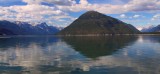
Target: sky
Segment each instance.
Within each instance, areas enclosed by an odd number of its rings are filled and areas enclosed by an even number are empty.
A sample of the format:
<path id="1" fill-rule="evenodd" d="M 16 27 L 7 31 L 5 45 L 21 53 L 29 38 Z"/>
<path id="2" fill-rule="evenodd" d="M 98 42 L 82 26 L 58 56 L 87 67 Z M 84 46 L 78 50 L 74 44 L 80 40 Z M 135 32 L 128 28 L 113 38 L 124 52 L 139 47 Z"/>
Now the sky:
<path id="1" fill-rule="evenodd" d="M 50 25 L 57 26 L 65 27 L 69 25 L 76 19 L 81 15 L 86 12 L 92 10 L 96 11 L 121 20 L 129 24 L 131 24 L 139 29 L 140 29 L 143 27 L 148 27 L 152 25 L 156 26 L 156 25 L 160 24 L 160 0 L 0 0 L 0 20 L 19 21 L 34 23 L 38 23 L 45 22 Z"/>

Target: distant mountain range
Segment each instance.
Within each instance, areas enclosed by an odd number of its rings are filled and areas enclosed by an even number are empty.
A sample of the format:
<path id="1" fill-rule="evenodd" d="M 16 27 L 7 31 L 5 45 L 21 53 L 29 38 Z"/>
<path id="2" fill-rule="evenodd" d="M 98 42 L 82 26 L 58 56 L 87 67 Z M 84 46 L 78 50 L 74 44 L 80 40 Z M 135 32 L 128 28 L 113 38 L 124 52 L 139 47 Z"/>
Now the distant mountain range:
<path id="1" fill-rule="evenodd" d="M 18 21 L 12 22 L 4 20 L 2 21 L 0 21 L 0 35 L 52 35 L 60 31 L 59 30 L 58 28 L 53 26 L 49 26 L 45 23 L 41 23 L 34 26 L 26 22 L 22 22 Z"/>
<path id="2" fill-rule="evenodd" d="M 89 11 L 83 14 L 76 20 L 67 27 L 63 29 L 63 30 L 58 33 L 58 35 L 95 35 L 99 34 L 97 35 L 113 34 L 135 34 L 141 32 L 138 30 L 133 26 L 129 24 L 123 22 L 119 20 L 109 16 L 103 14 L 96 11 Z"/>
<path id="3" fill-rule="evenodd" d="M 141 32 L 160 32 L 160 25 L 156 26 L 152 26 L 145 28 L 142 29 Z"/>
<path id="4" fill-rule="evenodd" d="M 36 24 L 34 25 L 30 24 L 27 22 L 23 22 L 17 21 L 13 22 L 7 21 L 6 20 L 0 21 L 0 35 L 55 35 L 53 34 L 62 35 L 98 35 L 115 34 L 136 34 L 141 32 L 135 28 L 135 27 L 131 25 L 121 21 L 117 19 L 103 14 L 96 11 L 89 11 L 83 14 L 76 20 L 67 27 L 63 29 L 62 27 L 49 26 L 45 23 Z"/>

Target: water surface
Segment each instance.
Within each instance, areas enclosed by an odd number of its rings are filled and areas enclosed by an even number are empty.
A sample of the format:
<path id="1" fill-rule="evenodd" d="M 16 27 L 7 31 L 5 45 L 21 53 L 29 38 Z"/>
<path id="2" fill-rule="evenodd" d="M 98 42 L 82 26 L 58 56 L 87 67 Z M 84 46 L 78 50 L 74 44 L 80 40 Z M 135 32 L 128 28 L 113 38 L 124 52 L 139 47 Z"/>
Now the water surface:
<path id="1" fill-rule="evenodd" d="M 0 74 L 160 74 L 160 40 L 160 36 L 108 36 L 102 37 L 96 36 L 88 37 L 90 36 L 84 37 L 65 37 L 45 36 L 12 36 L 8 37 L 0 37 Z"/>

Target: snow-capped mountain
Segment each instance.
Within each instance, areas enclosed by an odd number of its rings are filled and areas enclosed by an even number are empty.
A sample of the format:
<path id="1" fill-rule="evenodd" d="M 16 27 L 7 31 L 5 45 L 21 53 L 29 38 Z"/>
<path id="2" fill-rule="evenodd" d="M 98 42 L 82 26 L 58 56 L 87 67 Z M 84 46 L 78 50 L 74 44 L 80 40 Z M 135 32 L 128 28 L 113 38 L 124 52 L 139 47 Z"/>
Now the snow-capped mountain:
<path id="1" fill-rule="evenodd" d="M 144 26 L 141 30 L 141 32 L 149 32 L 152 28 L 156 27 L 152 25 L 151 26 L 145 27 Z"/>
<path id="2" fill-rule="evenodd" d="M 141 32 L 160 32 L 160 25 L 156 26 L 152 26 L 145 28 L 142 29 Z"/>
<path id="3" fill-rule="evenodd" d="M 5 21 L 0 21 L 0 27 L 1 31 L 4 30 L 9 31 L 14 34 L 19 35 L 52 35 L 60 31 L 58 30 L 60 29 L 56 29 L 58 28 L 54 26 L 49 26 L 45 23 L 46 22 L 35 25 L 30 24 L 27 22 L 16 21 L 14 22 L 7 21 L 3 20 Z M 4 33 L 5 32 L 0 32 L 0 33 Z"/>

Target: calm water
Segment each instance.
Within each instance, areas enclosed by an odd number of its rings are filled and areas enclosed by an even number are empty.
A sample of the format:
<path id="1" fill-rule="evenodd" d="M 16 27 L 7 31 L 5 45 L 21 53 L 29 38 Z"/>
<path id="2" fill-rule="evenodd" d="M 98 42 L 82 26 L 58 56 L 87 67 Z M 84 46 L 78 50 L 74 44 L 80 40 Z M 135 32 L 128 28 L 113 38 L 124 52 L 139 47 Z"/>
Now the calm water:
<path id="1" fill-rule="evenodd" d="M 0 37 L 0 74 L 160 74 L 160 36 L 116 36 L 96 37 L 60 37 L 62 38 L 52 36 L 42 37 L 31 36 L 25 37 L 20 36 L 18 37 Z"/>

